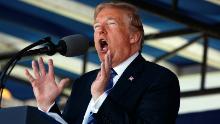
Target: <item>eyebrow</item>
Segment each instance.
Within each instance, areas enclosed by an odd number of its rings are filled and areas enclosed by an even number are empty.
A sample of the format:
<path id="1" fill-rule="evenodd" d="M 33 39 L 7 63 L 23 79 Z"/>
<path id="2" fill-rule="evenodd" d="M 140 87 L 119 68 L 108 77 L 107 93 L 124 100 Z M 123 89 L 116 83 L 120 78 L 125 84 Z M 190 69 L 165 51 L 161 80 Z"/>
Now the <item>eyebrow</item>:
<path id="1" fill-rule="evenodd" d="M 116 18 L 110 17 L 109 17 L 105 20 L 107 21 L 112 20 L 116 20 Z M 95 20 L 93 25 L 97 23 L 100 23 Z"/>

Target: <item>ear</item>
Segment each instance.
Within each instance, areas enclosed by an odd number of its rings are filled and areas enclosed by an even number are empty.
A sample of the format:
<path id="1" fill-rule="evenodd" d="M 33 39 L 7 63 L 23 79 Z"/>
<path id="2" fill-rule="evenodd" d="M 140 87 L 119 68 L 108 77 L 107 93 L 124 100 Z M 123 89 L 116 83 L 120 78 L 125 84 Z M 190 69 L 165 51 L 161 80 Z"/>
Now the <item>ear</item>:
<path id="1" fill-rule="evenodd" d="M 141 36 L 140 32 L 133 32 L 132 34 L 131 32 L 130 39 L 130 44 L 133 44 L 138 43 L 141 37 Z"/>

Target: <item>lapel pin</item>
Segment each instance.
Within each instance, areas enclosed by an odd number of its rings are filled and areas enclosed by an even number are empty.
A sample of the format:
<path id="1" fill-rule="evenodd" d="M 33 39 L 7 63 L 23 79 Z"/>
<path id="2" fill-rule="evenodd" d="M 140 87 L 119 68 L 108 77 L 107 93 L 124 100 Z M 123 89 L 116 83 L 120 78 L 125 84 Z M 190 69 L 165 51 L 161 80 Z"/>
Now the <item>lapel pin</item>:
<path id="1" fill-rule="evenodd" d="M 129 79 L 131 82 L 135 79 L 134 78 L 133 76 L 130 76 Z"/>

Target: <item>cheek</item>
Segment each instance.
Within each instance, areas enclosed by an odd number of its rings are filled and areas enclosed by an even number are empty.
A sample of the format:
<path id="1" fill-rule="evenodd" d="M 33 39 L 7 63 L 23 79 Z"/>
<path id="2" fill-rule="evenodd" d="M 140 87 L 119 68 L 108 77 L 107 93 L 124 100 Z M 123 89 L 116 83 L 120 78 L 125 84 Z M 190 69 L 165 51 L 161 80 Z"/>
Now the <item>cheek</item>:
<path id="1" fill-rule="evenodd" d="M 99 56 L 100 61 L 103 62 L 104 60 L 104 54 L 100 54 L 102 53 L 98 54 Z"/>
<path id="2" fill-rule="evenodd" d="M 97 51 L 98 49 L 98 45 L 96 41 L 94 41 L 94 44 Z"/>
<path id="3" fill-rule="evenodd" d="M 98 38 L 97 33 L 94 32 L 93 36 L 94 34 L 94 42 L 96 42 Z"/>
<path id="4" fill-rule="evenodd" d="M 97 51 L 98 49 L 99 43 L 97 39 L 95 37 L 94 40 L 94 44 Z"/>

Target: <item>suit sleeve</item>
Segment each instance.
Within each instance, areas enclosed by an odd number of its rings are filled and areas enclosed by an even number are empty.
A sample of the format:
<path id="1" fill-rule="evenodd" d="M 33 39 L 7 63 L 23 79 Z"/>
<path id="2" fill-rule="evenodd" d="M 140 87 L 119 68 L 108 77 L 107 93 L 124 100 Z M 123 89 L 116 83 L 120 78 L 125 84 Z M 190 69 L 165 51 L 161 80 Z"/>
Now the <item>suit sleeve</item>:
<path id="1" fill-rule="evenodd" d="M 49 109 L 48 113 L 49 112 L 57 113 L 59 116 L 62 116 L 60 111 L 59 108 L 56 103 Z"/>
<path id="2" fill-rule="evenodd" d="M 131 112 L 126 111 L 122 105 L 112 99 L 111 96 L 108 96 L 100 108 L 100 109 L 96 115 L 95 113 L 95 117 L 98 123 L 103 124 L 175 124 L 176 117 L 178 113 L 179 107 L 179 96 L 180 98 L 179 84 L 178 80 L 175 75 L 172 74 L 171 76 L 162 76 L 155 82 L 149 87 L 146 88 L 142 94 L 140 100 L 137 101 L 135 109 Z"/>

